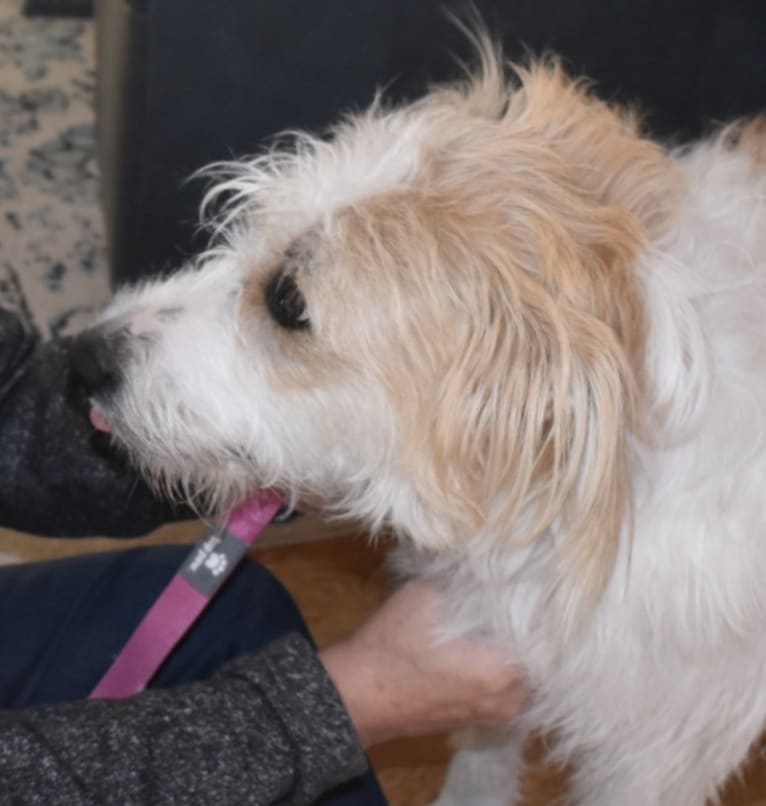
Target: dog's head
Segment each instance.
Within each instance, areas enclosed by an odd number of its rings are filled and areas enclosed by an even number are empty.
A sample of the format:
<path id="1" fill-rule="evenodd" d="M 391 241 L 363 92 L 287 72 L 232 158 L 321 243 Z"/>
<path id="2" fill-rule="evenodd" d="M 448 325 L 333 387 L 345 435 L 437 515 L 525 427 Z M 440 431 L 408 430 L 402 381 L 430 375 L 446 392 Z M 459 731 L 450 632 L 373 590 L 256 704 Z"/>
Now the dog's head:
<path id="1" fill-rule="evenodd" d="M 553 64 L 540 64 L 506 79 L 499 58 L 485 45 L 482 70 L 465 84 L 436 90 L 414 105 L 388 111 L 379 104 L 341 124 L 326 141 L 303 136 L 250 162 L 228 166 L 212 196 L 225 200 L 218 218 L 218 247 L 171 279 L 121 293 L 83 342 L 82 374 L 89 375 L 97 422 L 108 427 L 150 478 L 204 496 L 220 507 L 264 484 L 323 499 L 333 508 L 401 529 L 424 547 L 438 549 L 473 540 L 533 539 L 558 523 L 565 525 L 577 563 L 596 579 L 608 566 L 627 502 L 627 434 L 638 425 L 646 381 L 643 370 L 645 315 L 635 258 L 661 228 L 675 179 L 663 150 L 639 136 L 634 120 L 594 99 Z"/>

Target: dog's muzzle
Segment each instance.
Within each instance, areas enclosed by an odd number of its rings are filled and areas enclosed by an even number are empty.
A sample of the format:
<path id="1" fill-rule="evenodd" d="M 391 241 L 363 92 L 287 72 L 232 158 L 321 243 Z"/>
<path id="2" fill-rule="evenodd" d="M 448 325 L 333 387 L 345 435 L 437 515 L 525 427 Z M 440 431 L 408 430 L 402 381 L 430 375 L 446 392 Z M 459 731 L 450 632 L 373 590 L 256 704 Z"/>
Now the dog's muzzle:
<path id="1" fill-rule="evenodd" d="M 110 427 L 97 402 L 103 400 L 117 392 L 124 378 L 124 371 L 128 350 L 128 337 L 124 331 L 105 332 L 97 328 L 85 331 L 76 337 L 73 343 L 70 355 L 70 363 L 73 380 L 78 387 L 91 402 L 90 418 L 95 427 L 103 431 L 109 431 Z"/>

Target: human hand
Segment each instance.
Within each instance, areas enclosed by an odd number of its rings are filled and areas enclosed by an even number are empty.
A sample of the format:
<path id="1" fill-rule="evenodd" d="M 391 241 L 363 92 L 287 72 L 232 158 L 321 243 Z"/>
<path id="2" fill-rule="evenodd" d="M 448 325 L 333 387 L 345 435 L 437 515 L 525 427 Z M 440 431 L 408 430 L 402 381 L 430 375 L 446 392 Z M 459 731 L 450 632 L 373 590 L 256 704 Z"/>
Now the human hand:
<path id="1" fill-rule="evenodd" d="M 396 737 L 435 733 L 471 726 L 499 726 L 509 723 L 522 709 L 526 696 L 521 674 L 512 664 L 506 649 L 487 641 L 465 638 L 437 639 L 437 631 L 442 624 L 443 610 L 440 594 L 432 584 L 414 579 L 405 584 L 350 638 L 321 652 L 320 657 L 343 700 L 363 745 L 368 746 Z"/>

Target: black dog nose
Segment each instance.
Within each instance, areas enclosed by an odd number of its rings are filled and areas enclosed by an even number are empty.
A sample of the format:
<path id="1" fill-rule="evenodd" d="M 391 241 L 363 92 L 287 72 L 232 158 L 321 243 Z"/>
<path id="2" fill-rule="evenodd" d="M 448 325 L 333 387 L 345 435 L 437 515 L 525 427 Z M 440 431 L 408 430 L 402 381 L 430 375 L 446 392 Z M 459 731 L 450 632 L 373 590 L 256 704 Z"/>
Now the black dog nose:
<path id="1" fill-rule="evenodd" d="M 70 362 L 74 380 L 88 396 L 111 391 L 118 385 L 121 377 L 121 359 L 124 352 L 120 345 L 125 339 L 117 333 L 106 334 L 95 329 L 85 331 L 74 339 L 70 355 Z"/>

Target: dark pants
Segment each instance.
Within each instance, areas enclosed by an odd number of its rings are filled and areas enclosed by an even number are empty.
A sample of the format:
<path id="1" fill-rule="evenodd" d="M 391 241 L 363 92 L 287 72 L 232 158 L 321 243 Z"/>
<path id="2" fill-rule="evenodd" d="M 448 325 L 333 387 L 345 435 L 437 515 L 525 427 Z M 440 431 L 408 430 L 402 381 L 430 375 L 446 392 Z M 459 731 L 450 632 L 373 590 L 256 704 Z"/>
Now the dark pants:
<path id="1" fill-rule="evenodd" d="M 19 708 L 37 704 L 85 698 L 189 551 L 187 547 L 153 547 L 50 562 L 0 567 L 0 708 Z M 249 560 L 239 568 L 156 676 L 152 687 L 163 687 L 205 679 L 226 661 L 242 653 L 254 653 L 280 635 L 294 630 L 309 635 L 295 604 L 281 584 L 263 567 Z M 327 797 L 326 804 L 373 806 L 386 803 L 372 772 Z"/>

